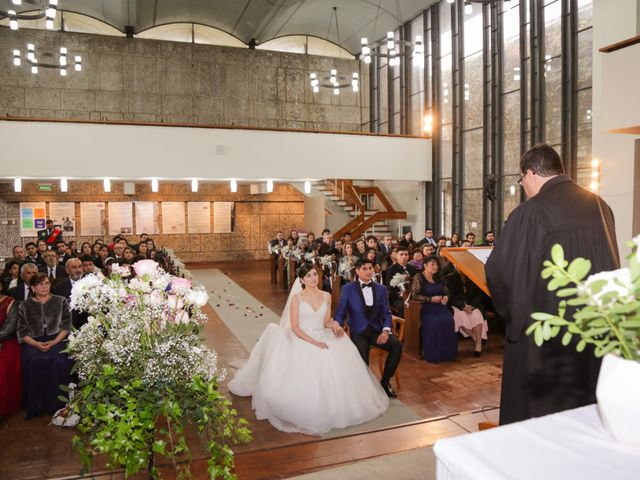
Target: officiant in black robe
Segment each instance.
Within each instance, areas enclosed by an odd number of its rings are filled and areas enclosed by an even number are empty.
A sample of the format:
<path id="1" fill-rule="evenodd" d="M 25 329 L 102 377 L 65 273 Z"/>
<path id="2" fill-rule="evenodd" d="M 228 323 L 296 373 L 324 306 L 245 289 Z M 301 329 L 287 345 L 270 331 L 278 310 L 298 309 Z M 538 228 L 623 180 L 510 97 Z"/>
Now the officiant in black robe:
<path id="1" fill-rule="evenodd" d="M 555 293 L 547 290 L 548 281 L 541 278 L 542 263 L 549 258 L 552 246 L 558 242 L 564 248 L 565 258 L 570 261 L 577 257 L 588 258 L 592 264 L 590 274 L 619 268 L 619 256 L 616 242 L 613 213 L 607 204 L 597 195 L 579 186 L 566 176 L 558 154 L 549 145 L 537 145 L 523 155 L 520 164 L 522 175 L 518 182 L 524 189 L 529 199 L 518 206 L 510 215 L 486 265 L 486 277 L 496 311 L 505 322 L 506 336 L 501 397 L 500 424 L 506 424 L 595 403 L 595 389 L 601 361 L 595 358 L 592 349 L 588 348 L 581 353 L 575 351 L 576 338 L 569 346 L 560 345 L 561 334 L 537 348 L 532 337 L 524 333 L 532 321 L 530 315 L 534 312 L 556 313 L 559 300 Z M 571 318 L 572 312 L 567 310 L 566 318 Z"/>

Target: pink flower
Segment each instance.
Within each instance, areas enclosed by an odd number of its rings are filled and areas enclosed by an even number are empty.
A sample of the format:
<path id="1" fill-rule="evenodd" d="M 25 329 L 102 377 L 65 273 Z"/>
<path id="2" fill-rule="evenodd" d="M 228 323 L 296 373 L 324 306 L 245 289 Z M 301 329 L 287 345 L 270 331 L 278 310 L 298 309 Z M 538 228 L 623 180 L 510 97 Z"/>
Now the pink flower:
<path id="1" fill-rule="evenodd" d="M 155 274 L 158 268 L 158 264 L 152 260 L 140 260 L 133 265 L 133 268 L 138 276 L 142 276 L 146 274 L 150 275 Z"/>
<path id="2" fill-rule="evenodd" d="M 187 289 L 191 287 L 192 283 L 188 280 L 183 278 L 177 277 L 173 277 L 171 283 L 171 290 L 173 291 L 177 291 L 183 289 Z"/>

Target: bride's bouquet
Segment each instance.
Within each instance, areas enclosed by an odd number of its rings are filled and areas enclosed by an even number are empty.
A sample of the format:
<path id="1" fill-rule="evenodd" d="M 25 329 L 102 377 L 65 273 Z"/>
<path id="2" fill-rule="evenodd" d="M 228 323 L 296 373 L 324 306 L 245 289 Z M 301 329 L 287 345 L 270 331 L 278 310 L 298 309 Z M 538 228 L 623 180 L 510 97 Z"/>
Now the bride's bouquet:
<path id="1" fill-rule="evenodd" d="M 189 280 L 169 275 L 152 260 L 142 260 L 133 265 L 130 276 L 114 273 L 108 278 L 91 274 L 75 283 L 71 295 L 71 308 L 88 313 L 88 322 L 69 336 L 68 352 L 74 360 L 80 383 L 78 392 L 70 403 L 81 418 L 78 428 L 86 437 L 73 439 L 87 466 L 92 454 L 108 454 L 110 467 L 123 468 L 129 474 L 152 467 L 153 452 L 173 459 L 190 455 L 184 435 L 184 426 L 194 422 L 201 433 L 210 438 L 207 444 L 211 456 L 210 471 L 212 478 L 222 471 L 218 463 L 232 462 L 233 453 L 227 444 L 248 440 L 249 434 L 242 419 L 238 420 L 228 401 L 218 393 L 218 383 L 224 379 L 226 371 L 218 368 L 216 353 L 203 346 L 199 337 L 206 317 L 201 310 L 209 298 L 203 287 L 193 285 Z M 185 472 L 190 468 L 187 463 L 175 468 Z M 164 422 L 172 428 L 164 428 Z"/>

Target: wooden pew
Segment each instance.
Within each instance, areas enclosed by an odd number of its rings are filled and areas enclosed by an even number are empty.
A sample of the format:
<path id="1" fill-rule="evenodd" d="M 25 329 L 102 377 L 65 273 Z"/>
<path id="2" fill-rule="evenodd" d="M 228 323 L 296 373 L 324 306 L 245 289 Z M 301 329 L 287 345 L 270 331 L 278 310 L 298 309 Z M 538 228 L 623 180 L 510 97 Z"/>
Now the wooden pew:
<path id="1" fill-rule="evenodd" d="M 285 263 L 285 258 L 280 254 L 277 261 L 277 283 L 279 287 L 284 289 L 288 288 L 287 285 L 287 274 L 285 268 L 284 269 Z"/>
<path id="2" fill-rule="evenodd" d="M 277 271 L 277 257 L 275 254 L 271 254 L 270 257 L 270 263 L 271 279 L 271 283 L 277 283 L 276 273 Z"/>
<path id="3" fill-rule="evenodd" d="M 289 257 L 288 262 L 288 288 L 291 289 L 295 281 L 296 276 L 297 262 L 295 258 L 291 257 Z"/>
<path id="4" fill-rule="evenodd" d="M 420 347 L 420 319 L 421 303 L 414 300 L 409 300 L 409 307 L 405 307 L 405 324 L 403 353 L 419 360 L 421 356 Z"/>

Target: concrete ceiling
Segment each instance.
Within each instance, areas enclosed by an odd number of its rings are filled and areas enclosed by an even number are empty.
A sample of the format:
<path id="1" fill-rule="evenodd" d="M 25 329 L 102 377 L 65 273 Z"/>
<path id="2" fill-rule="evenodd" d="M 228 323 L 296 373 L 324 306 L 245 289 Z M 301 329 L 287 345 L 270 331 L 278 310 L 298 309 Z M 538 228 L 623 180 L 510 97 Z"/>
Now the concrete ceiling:
<path id="1" fill-rule="evenodd" d="M 158 25 L 180 22 L 198 23 L 222 30 L 238 38 L 246 44 L 253 38 L 259 44 L 274 38 L 289 35 L 310 35 L 326 39 L 341 46 L 353 54 L 360 52 L 360 37 L 367 36 L 369 40 L 383 38 L 387 30 L 393 30 L 439 0 L 209 0 L 59 0 L 59 9 L 87 15 L 107 23 L 123 32 L 126 26 L 133 26 L 135 34 Z M 23 0 L 21 8 L 11 5 L 11 0 L 0 0 L 1 10 L 31 11 L 34 4 L 40 4 L 42 0 Z M 337 7 L 339 38 L 336 29 L 335 15 L 333 17 L 333 6 Z"/>

